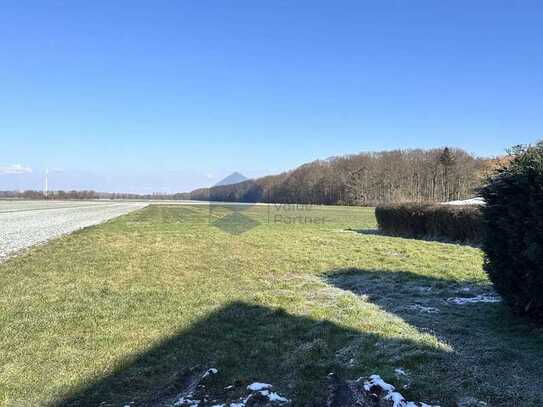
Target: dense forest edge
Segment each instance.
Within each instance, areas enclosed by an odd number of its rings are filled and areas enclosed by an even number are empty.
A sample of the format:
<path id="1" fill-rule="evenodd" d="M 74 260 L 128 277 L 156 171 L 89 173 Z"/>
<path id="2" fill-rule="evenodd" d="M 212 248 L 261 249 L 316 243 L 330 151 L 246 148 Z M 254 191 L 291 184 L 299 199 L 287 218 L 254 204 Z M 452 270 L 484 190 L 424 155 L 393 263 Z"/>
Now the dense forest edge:
<path id="1" fill-rule="evenodd" d="M 506 158 L 478 158 L 461 149 L 446 147 L 426 150 L 418 149 L 385 151 L 333 157 L 304 164 L 293 170 L 276 175 L 267 176 L 238 183 L 194 190 L 190 194 L 190 199 L 195 200 L 238 202 L 254 202 L 373 206 L 382 204 L 406 202 L 440 202 L 470 198 L 474 196 L 486 177 Z"/>
<path id="2" fill-rule="evenodd" d="M 470 198 L 474 196 L 486 177 L 508 157 L 484 158 L 476 157 L 459 148 L 444 147 L 433 149 L 413 149 L 363 153 L 333 157 L 304 164 L 290 171 L 235 183 L 173 194 L 141 194 L 86 191 L 51 191 L 46 195 L 41 191 L 0 191 L 0 198 L 42 199 L 132 199 L 217 201 L 250 203 L 254 202 L 373 206 L 392 203 L 411 202 L 440 202 Z"/>

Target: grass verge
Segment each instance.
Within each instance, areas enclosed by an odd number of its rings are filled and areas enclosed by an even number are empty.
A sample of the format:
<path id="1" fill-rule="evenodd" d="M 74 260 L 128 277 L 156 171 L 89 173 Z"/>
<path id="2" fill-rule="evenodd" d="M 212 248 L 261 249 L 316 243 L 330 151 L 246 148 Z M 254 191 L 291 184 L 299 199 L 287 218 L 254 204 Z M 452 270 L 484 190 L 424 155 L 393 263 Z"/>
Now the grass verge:
<path id="1" fill-rule="evenodd" d="M 163 395 L 175 394 L 184 371 L 195 366 L 219 368 L 215 387 L 259 381 L 269 382 L 299 405 L 320 400 L 326 374 L 332 371 L 349 378 L 376 373 L 401 388 L 406 397 L 449 406 L 468 396 L 496 405 L 542 405 L 543 342 L 541 331 L 509 315 L 501 303 L 454 304 L 446 299 L 492 294 L 491 288 L 481 268 L 482 252 L 472 247 L 357 233 L 348 229 L 366 230 L 376 227 L 373 209 L 344 207 L 287 208 L 252 206 L 236 214 L 252 220 L 241 231 L 229 229 L 225 220 L 233 211 L 224 207 L 210 212 L 206 206 L 156 205 L 52 241 L 0 265 L 0 398 L 6 406 L 41 405 L 123 405 L 131 401 L 143 406 Z M 396 368 L 404 369 L 408 377 L 396 377 Z"/>

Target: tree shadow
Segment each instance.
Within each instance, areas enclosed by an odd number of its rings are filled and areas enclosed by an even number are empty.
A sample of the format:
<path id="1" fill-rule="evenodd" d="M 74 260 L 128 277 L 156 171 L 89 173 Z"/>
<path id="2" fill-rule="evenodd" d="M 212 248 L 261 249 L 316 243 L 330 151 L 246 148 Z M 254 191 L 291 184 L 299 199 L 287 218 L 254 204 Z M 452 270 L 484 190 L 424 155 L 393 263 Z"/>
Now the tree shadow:
<path id="1" fill-rule="evenodd" d="M 406 339 L 386 338 L 376 334 L 356 331 L 327 321 L 290 315 L 283 311 L 239 302 L 235 302 L 217 310 L 193 325 L 164 340 L 148 350 L 121 361 L 111 373 L 93 382 L 75 389 L 52 404 L 59 407 L 78 406 L 163 406 L 172 401 L 191 380 L 191 374 L 213 367 L 219 370 L 208 391 L 224 392 L 225 387 L 232 385 L 232 401 L 253 381 L 272 383 L 277 391 L 293 400 L 293 406 L 325 406 L 326 375 L 333 372 L 348 378 L 356 378 L 363 374 L 382 373 L 386 369 L 392 376 L 393 367 L 387 359 L 380 360 L 375 351 L 378 347 L 400 349 L 408 356 L 413 355 L 417 363 L 434 359 L 444 352 L 435 348 Z M 360 363 L 358 367 L 351 367 L 347 361 L 354 357 L 355 344 Z"/>
<path id="2" fill-rule="evenodd" d="M 447 371 L 448 380 L 453 380 L 459 388 L 489 401 L 491 405 L 543 405 L 543 387 L 540 378 L 543 373 L 543 332 L 540 326 L 534 325 L 528 321 L 511 314 L 506 306 L 500 302 L 479 302 L 459 304 L 453 299 L 481 297 L 488 299 L 499 299 L 489 284 L 466 283 L 444 278 L 434 278 L 405 271 L 391 271 L 353 268 L 332 270 L 326 276 L 327 283 L 356 294 L 377 305 L 386 312 L 393 313 L 421 331 L 430 333 L 453 347 L 454 352 L 445 355 L 440 362 Z"/>
<path id="3" fill-rule="evenodd" d="M 365 235 L 372 235 L 385 236 L 380 229 L 376 228 L 369 228 L 357 229 L 347 228 L 349 229 L 344 229 L 347 231 Z"/>
<path id="4" fill-rule="evenodd" d="M 347 229 L 347 231 L 358 233 L 362 235 L 374 235 L 378 236 L 391 237 L 400 239 L 417 240 L 421 241 L 448 244 L 467 246 L 475 248 L 481 248 L 481 244 L 477 242 L 461 241 L 456 241 L 448 239 L 435 236 L 429 236 L 415 237 L 382 232 L 379 228 L 374 228 L 352 229 Z"/>

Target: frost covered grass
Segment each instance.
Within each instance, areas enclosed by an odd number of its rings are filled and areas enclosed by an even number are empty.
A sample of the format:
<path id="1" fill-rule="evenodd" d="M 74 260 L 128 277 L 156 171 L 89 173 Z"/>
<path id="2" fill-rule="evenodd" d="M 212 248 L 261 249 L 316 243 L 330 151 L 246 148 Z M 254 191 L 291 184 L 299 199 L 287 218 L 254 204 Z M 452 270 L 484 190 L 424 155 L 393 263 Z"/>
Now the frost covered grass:
<path id="1" fill-rule="evenodd" d="M 273 390 L 297 406 L 326 397 L 326 378 L 330 371 L 348 379 L 377 375 L 400 390 L 403 398 L 448 407 L 469 396 L 493 406 L 542 405 L 543 343 L 541 332 L 509 314 L 501 302 L 470 302 L 459 306 L 447 299 L 470 298 L 494 298 L 491 288 L 481 268 L 482 253 L 476 248 L 346 231 L 375 229 L 373 209 L 340 207 L 312 208 L 309 217 L 326 219 L 323 223 L 274 222 L 267 206 L 254 206 L 242 212 L 260 224 L 240 235 L 229 234 L 211 224 L 206 206 L 151 206 L 99 225 L 51 241 L 0 264 L 0 402 L 8 406 L 33 405 L 81 406 L 156 405 L 157 400 L 174 400 L 180 389 L 191 386 L 187 369 L 216 367 L 209 385 L 236 401 L 248 393 L 247 387 L 256 382 L 273 384 Z"/>

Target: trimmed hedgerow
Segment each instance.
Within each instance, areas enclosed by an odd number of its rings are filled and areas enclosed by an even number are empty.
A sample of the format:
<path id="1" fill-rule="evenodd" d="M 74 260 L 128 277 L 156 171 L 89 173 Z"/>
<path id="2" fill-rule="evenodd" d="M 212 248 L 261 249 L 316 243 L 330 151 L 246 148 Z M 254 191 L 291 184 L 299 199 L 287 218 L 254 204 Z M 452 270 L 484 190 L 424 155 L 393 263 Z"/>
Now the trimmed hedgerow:
<path id="1" fill-rule="evenodd" d="M 452 241 L 471 243 L 477 243 L 481 241 L 481 216 L 480 207 L 475 205 L 458 206 L 448 205 L 416 203 L 403 203 L 376 207 L 376 216 L 379 228 L 383 233 L 405 237 L 438 239 Z"/>
<path id="2" fill-rule="evenodd" d="M 482 246 L 485 253 L 484 267 L 497 291 L 512 308 L 517 313 L 543 320 L 543 143 L 541 142 L 534 146 L 516 146 L 511 153 L 511 161 L 499 170 L 496 174 L 480 192 L 487 203 L 482 212 L 485 235 Z"/>

